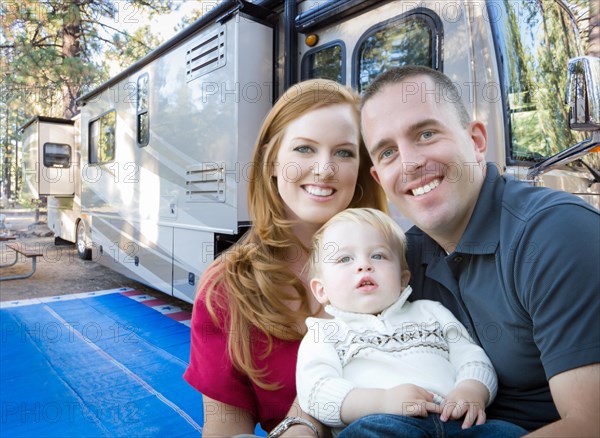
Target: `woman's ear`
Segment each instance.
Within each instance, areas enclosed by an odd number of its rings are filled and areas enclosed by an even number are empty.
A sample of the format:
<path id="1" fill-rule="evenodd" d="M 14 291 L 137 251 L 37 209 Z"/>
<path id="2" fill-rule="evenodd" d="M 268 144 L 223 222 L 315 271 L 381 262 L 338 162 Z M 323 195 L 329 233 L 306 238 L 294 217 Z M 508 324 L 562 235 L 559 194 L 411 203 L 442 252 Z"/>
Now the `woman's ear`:
<path id="1" fill-rule="evenodd" d="M 319 303 L 324 304 L 328 304 L 328 298 L 327 298 L 323 284 L 321 280 L 317 278 L 310 279 L 310 287 L 313 294 Z"/>

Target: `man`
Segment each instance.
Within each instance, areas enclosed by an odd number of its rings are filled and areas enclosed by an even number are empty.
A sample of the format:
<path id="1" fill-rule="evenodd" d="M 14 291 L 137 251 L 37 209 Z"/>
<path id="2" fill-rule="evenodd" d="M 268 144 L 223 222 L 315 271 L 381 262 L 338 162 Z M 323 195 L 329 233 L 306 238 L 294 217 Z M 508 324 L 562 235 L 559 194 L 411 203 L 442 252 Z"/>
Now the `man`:
<path id="1" fill-rule="evenodd" d="M 499 377 L 498 397 L 487 411 L 488 417 L 511 421 L 541 436 L 600 436 L 598 414 L 600 410 L 600 268 L 600 213 L 576 197 L 562 192 L 533 187 L 500 175 L 496 165 L 485 162 L 487 135 L 485 125 L 471 120 L 461 101 L 459 92 L 445 75 L 425 67 L 412 66 L 393 69 L 377 78 L 363 96 L 362 119 L 363 136 L 373 161 L 372 174 L 398 209 L 417 226 L 407 233 L 414 299 L 438 300 L 451 309 L 490 356 Z"/>

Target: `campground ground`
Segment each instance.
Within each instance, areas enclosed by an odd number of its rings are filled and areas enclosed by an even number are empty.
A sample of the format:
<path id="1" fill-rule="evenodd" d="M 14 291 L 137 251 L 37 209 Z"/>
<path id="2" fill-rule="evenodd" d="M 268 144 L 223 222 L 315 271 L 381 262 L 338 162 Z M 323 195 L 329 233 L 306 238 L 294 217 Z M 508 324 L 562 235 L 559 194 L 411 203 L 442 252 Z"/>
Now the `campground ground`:
<path id="1" fill-rule="evenodd" d="M 96 291 L 129 287 L 151 295 L 191 312 L 191 304 L 167 295 L 115 272 L 91 260 L 83 260 L 79 258 L 74 245 L 55 246 L 53 233 L 48 229 L 45 214 L 40 214 L 37 222 L 34 210 L 15 208 L 0 210 L 0 215 L 4 215 L 4 229 L 0 229 L 0 234 L 9 234 L 17 237 L 15 242 L 19 242 L 29 249 L 36 249 L 44 255 L 38 258 L 36 273 L 28 279 L 0 281 L 0 301 L 10 301 Z M 30 271 L 31 261 L 21 256 L 14 266 L 1 268 L 0 276 L 21 274 Z M 14 252 L 6 247 L 3 241 L 0 245 L 0 264 L 5 264 L 14 260 Z"/>

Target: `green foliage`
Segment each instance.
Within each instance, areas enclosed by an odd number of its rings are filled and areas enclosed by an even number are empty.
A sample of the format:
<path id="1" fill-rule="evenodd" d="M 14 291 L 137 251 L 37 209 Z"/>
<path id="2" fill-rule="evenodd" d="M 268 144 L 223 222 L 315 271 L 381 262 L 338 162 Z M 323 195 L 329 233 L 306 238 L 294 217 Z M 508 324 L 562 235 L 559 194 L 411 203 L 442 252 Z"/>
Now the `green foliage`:
<path id="1" fill-rule="evenodd" d="M 76 98 L 99 85 L 109 77 L 109 62 L 117 61 L 126 65 L 131 64 L 161 43 L 148 26 L 130 33 L 126 29 L 134 27 L 158 14 L 170 12 L 176 2 L 169 0 L 9 0 L 0 2 L 0 162 L 2 166 L 2 191 L 9 192 L 19 188 L 15 180 L 17 156 L 18 127 L 34 115 L 69 118 L 77 113 Z"/>

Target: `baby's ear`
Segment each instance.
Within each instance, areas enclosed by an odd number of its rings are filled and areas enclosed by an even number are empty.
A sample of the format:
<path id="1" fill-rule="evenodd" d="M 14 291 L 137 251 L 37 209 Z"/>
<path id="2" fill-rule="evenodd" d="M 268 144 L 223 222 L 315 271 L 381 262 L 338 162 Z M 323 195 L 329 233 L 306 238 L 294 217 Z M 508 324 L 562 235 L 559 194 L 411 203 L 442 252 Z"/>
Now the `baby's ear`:
<path id="1" fill-rule="evenodd" d="M 323 284 L 321 280 L 317 278 L 310 279 L 310 287 L 313 294 L 319 303 L 324 304 L 328 304 L 328 298 L 327 298 Z"/>
<path id="2" fill-rule="evenodd" d="M 406 288 L 408 286 L 411 275 L 409 270 L 403 270 L 401 274 L 401 284 L 402 288 Z"/>

